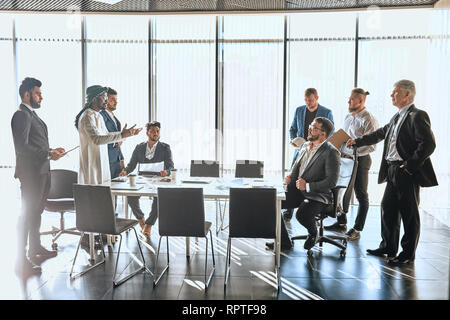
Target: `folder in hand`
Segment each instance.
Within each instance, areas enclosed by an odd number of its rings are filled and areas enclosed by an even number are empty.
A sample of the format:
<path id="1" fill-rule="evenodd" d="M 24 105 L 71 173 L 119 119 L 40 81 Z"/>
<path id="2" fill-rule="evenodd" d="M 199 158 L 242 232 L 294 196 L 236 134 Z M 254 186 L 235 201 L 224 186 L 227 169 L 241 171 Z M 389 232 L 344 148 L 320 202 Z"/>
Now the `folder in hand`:
<path id="1" fill-rule="evenodd" d="M 340 129 L 334 133 L 328 140 L 331 144 L 332 144 L 339 150 L 341 150 L 342 145 L 352 138 L 342 129 Z"/>

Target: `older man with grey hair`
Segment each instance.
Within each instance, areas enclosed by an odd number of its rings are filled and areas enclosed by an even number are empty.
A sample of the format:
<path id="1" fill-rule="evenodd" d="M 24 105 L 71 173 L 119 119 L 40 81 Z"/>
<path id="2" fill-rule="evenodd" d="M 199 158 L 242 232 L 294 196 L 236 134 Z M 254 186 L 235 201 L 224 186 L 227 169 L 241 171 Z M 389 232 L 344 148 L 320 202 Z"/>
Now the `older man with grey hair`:
<path id="1" fill-rule="evenodd" d="M 382 241 L 377 249 L 367 251 L 370 255 L 382 256 L 386 255 L 391 263 L 400 264 L 411 263 L 415 258 L 415 252 L 420 235 L 419 200 L 420 187 L 429 187 L 438 185 L 430 158 L 436 146 L 429 117 L 426 112 L 415 107 L 413 102 L 416 93 L 414 81 L 406 80 L 400 80 L 394 84 L 394 88 L 391 96 L 393 105 L 399 109 L 388 124 L 371 133 L 354 140 L 350 139 L 347 143 L 348 147 L 353 145 L 357 147 L 371 145 L 384 140 L 383 155 L 377 183 L 387 182 L 381 205 L 381 231 Z M 396 256 L 398 248 L 401 221 L 403 221 L 404 229 L 404 234 L 401 240 L 402 252 Z"/>

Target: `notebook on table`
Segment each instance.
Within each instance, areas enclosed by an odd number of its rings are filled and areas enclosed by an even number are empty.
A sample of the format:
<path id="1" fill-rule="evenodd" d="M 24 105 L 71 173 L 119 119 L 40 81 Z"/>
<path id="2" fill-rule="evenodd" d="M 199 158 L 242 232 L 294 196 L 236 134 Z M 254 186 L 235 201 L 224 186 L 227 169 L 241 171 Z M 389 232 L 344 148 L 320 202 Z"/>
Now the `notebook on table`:
<path id="1" fill-rule="evenodd" d="M 189 178 L 182 179 L 181 182 L 184 183 L 191 183 L 196 184 L 194 183 L 203 184 L 208 184 L 214 181 L 215 180 L 211 178 L 199 177 L 187 177 Z"/>

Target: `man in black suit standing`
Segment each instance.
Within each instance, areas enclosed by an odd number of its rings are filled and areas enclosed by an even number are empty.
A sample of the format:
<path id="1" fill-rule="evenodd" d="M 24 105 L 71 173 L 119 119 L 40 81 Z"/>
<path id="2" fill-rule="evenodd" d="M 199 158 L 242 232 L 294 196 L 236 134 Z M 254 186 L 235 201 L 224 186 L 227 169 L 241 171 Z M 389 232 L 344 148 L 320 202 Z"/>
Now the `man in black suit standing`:
<path id="1" fill-rule="evenodd" d="M 19 88 L 21 103 L 18 110 L 13 115 L 11 122 L 16 158 L 16 164 L 14 177 L 19 179 L 21 184 L 22 213 L 18 221 L 19 238 L 18 243 L 18 260 L 16 266 L 16 272 L 22 275 L 36 274 L 41 272 L 40 268 L 26 258 L 26 246 L 28 240 L 28 257 L 33 258 L 37 256 L 46 257 L 56 256 L 56 252 L 47 250 L 41 245 L 40 238 L 41 215 L 44 209 L 50 186 L 50 160 L 57 160 L 64 155 L 65 150 L 61 148 L 51 149 L 49 146 L 47 126 L 38 116 L 34 110 L 41 107 L 42 96 L 40 88 L 42 83 L 38 80 L 33 78 L 25 78 Z"/>
<path id="2" fill-rule="evenodd" d="M 134 171 L 138 163 L 155 163 L 164 162 L 164 169 L 158 173 L 163 177 L 169 176 L 174 168 L 170 146 L 167 144 L 159 141 L 161 124 L 155 120 L 146 125 L 146 133 L 149 141 L 138 144 L 133 152 L 130 162 L 120 174 L 120 176 L 124 176 Z M 144 215 L 139 205 L 140 196 L 129 196 L 128 201 L 133 213 L 138 220 L 145 236 L 150 237 L 152 227 L 155 223 L 157 219 L 157 201 L 156 197 L 153 198 L 152 207 L 148 219 L 144 220 Z"/>
<path id="3" fill-rule="evenodd" d="M 390 262 L 398 264 L 403 264 L 411 262 L 415 259 L 415 251 L 418 243 L 420 232 L 419 201 L 420 186 L 429 187 L 438 185 L 430 158 L 436 146 L 428 114 L 424 111 L 417 108 L 413 104 L 416 91 L 414 82 L 407 80 L 400 80 L 394 84 L 394 88 L 391 96 L 393 105 L 399 109 L 389 123 L 374 132 L 357 139 L 348 141 L 347 146 L 355 145 L 357 147 L 375 144 L 384 139 L 383 155 L 377 183 L 387 182 L 381 205 L 381 232 L 382 240 L 378 248 L 373 250 L 368 248 L 367 253 L 378 256 L 383 256 L 387 255 Z M 402 252 L 397 256 L 401 220 L 403 222 L 404 234 L 401 240 Z"/>
<path id="4" fill-rule="evenodd" d="M 117 91 L 111 88 L 108 88 L 107 93 L 107 107 L 99 112 L 103 117 L 108 132 L 116 132 L 121 131 L 121 124 L 114 114 L 117 107 Z M 108 144 L 108 152 L 110 169 L 111 175 L 111 179 L 118 177 L 120 173 L 124 168 L 124 158 L 121 149 L 122 141 L 117 142 Z"/>

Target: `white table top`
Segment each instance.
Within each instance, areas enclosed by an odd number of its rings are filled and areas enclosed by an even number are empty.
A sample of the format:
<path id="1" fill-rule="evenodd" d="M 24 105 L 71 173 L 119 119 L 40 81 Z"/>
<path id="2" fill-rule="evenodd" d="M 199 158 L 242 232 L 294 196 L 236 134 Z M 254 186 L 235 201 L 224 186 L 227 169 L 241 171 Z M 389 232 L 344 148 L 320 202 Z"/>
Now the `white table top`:
<path id="1" fill-rule="evenodd" d="M 225 199 L 229 198 L 229 188 L 277 188 L 277 200 L 281 200 L 285 199 L 285 195 L 281 179 L 277 181 L 274 179 L 261 179 L 239 178 L 212 178 L 212 183 L 185 183 L 181 182 L 188 177 L 177 177 L 176 183 L 172 182 L 168 182 L 160 181 L 168 178 L 156 177 L 149 178 L 151 177 L 138 176 L 136 180 L 136 185 L 143 187 L 137 190 L 127 189 L 128 181 L 128 177 L 123 177 L 125 181 L 121 182 L 111 182 L 111 191 L 113 195 L 136 196 L 157 196 L 157 188 L 202 188 L 204 192 L 204 198 L 220 198 Z M 120 186 L 120 189 L 114 189 L 114 186 Z"/>

